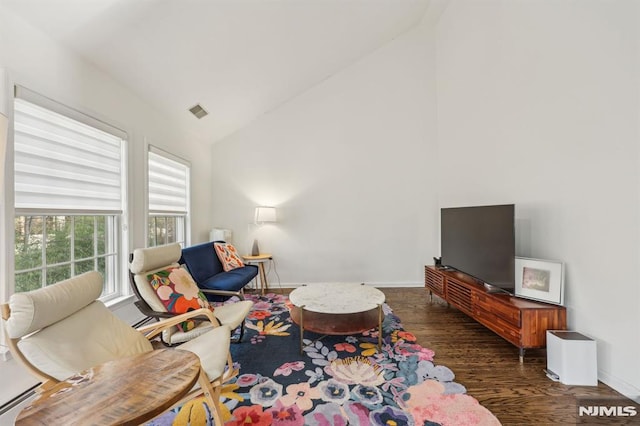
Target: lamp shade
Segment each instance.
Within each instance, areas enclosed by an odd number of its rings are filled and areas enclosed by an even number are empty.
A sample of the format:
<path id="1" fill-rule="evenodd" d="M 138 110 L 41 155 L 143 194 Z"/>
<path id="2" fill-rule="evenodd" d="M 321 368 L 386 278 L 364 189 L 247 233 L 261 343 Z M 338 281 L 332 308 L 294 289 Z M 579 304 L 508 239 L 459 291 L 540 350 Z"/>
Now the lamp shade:
<path id="1" fill-rule="evenodd" d="M 255 208 L 255 223 L 276 222 L 276 209 L 273 207 L 260 206 Z"/>

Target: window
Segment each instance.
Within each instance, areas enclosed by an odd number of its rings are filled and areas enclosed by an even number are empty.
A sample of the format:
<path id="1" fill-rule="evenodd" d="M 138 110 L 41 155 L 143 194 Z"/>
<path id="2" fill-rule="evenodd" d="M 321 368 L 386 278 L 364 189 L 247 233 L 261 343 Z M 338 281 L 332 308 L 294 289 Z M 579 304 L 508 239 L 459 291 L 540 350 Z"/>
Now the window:
<path id="1" fill-rule="evenodd" d="M 122 234 L 125 200 L 125 133 L 119 130 L 18 86 L 14 106 L 14 158 L 15 230 L 14 244 L 15 254 L 15 292 L 27 291 L 45 286 L 90 270 L 97 270 L 102 273 L 105 283 L 102 299 L 106 300 L 122 295 L 125 291 L 122 268 L 122 241 L 126 241 Z"/>
<path id="2" fill-rule="evenodd" d="M 148 210 L 149 214 L 148 221 L 148 247 L 178 242 L 184 247 L 188 242 L 189 216 L 190 168 L 189 163 L 150 145 L 149 147 L 148 158 Z"/>
<path id="3" fill-rule="evenodd" d="M 109 237 L 117 234 L 118 216 L 100 216 L 96 215 L 74 216 L 51 216 L 23 215 L 16 217 L 15 242 L 16 264 L 15 291 L 19 292 L 31 290 L 60 281 L 91 270 L 98 270 L 106 279 L 105 295 L 114 294 L 116 289 L 107 285 L 116 281 L 112 275 L 117 269 L 118 250 L 115 238 Z"/>

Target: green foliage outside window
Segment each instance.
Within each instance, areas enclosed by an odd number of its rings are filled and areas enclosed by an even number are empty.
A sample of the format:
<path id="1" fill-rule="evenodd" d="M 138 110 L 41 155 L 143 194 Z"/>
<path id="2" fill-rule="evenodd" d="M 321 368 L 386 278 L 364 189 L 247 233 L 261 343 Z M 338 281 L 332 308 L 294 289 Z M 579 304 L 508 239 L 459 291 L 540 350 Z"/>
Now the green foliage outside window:
<path id="1" fill-rule="evenodd" d="M 88 271 L 97 270 L 106 276 L 106 257 L 116 257 L 114 242 L 109 240 L 108 223 L 115 220 L 113 216 L 16 216 L 15 221 L 15 292 L 22 292 L 40 288 Z"/>

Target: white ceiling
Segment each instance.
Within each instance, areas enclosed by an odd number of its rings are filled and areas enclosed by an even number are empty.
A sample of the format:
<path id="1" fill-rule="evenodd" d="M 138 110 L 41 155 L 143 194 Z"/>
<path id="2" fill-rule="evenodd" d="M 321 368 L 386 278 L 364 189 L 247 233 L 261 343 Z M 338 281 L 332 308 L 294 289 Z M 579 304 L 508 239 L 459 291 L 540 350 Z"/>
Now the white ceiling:
<path id="1" fill-rule="evenodd" d="M 139 96 L 176 119 L 207 140 L 214 141 L 230 134 L 369 53 L 418 23 L 424 15 L 430 0 L 3 0 L 3 4 L 20 16 L 110 75 Z M 211 114 L 199 121 L 187 111 L 198 102 Z"/>

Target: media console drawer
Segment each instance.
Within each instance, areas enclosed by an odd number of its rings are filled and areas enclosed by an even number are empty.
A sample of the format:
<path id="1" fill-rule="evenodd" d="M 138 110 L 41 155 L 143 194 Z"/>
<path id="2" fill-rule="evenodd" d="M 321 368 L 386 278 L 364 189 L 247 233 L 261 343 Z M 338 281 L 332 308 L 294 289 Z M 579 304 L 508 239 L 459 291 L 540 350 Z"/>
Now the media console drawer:
<path id="1" fill-rule="evenodd" d="M 519 347 L 521 343 L 521 328 L 513 325 L 492 314 L 487 313 L 480 310 L 474 318 L 475 319 L 482 324 L 511 343 Z"/>
<path id="2" fill-rule="evenodd" d="M 476 309 L 485 311 L 493 314 L 498 317 L 519 328 L 521 324 L 521 310 L 516 307 L 500 303 L 500 301 L 493 298 L 489 295 L 477 292 L 475 294 L 476 298 L 475 303 Z"/>
<path id="3" fill-rule="evenodd" d="M 459 272 L 442 270 L 432 266 L 425 266 L 425 286 L 431 294 L 435 293 L 449 303 L 514 345 L 519 348 L 520 361 L 523 362 L 525 349 L 542 348 L 546 347 L 546 330 L 566 330 L 566 307 L 523 299 L 502 293 L 489 293 L 483 285 L 477 283 L 475 279 Z"/>

